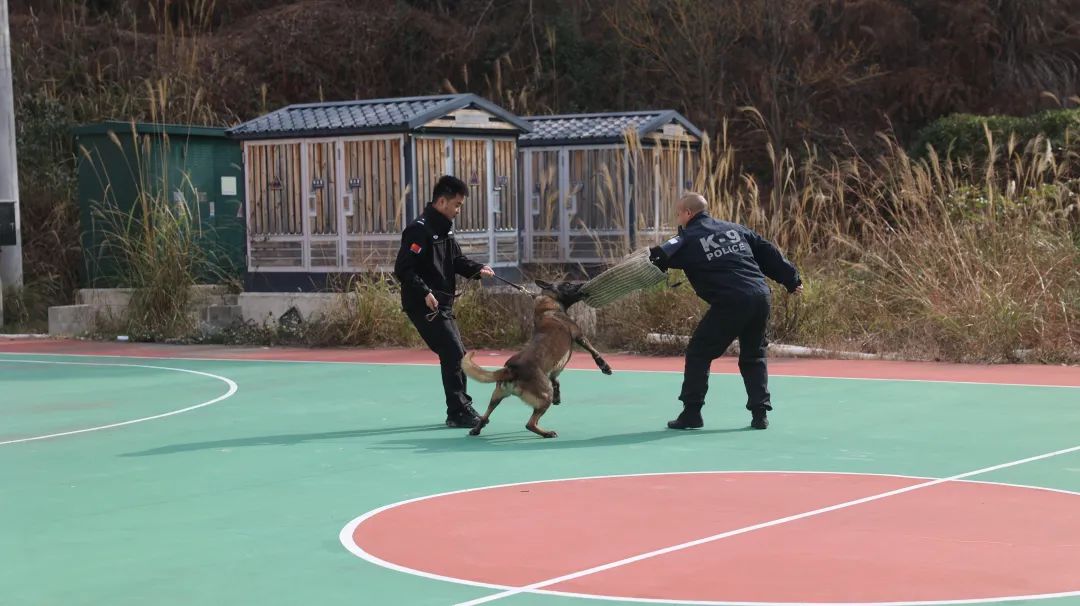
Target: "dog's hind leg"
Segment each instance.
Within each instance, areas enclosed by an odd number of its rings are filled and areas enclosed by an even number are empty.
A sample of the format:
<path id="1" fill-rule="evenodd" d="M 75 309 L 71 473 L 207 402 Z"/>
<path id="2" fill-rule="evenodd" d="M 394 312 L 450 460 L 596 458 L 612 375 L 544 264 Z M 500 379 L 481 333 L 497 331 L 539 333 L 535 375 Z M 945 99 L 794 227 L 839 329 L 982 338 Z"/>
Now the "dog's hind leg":
<path id="1" fill-rule="evenodd" d="M 553 390 L 553 396 L 552 405 L 559 405 L 561 402 L 560 385 L 557 379 L 557 375 L 549 377 L 552 384 Z"/>
<path id="2" fill-rule="evenodd" d="M 469 435 L 474 436 L 478 436 L 483 428 L 489 423 L 489 418 L 495 409 L 510 393 L 500 381 L 493 392 L 487 409 L 474 428 L 470 430 Z"/>
<path id="3" fill-rule="evenodd" d="M 576 343 L 578 344 L 590 353 L 595 363 L 602 372 L 607 375 L 611 375 L 612 371 L 610 367 L 603 358 L 598 350 L 590 343 L 586 337 L 582 335 L 575 339 Z"/>
<path id="4" fill-rule="evenodd" d="M 535 409 L 533 414 L 530 418 L 526 425 L 527 429 L 539 435 L 544 438 L 555 438 L 559 434 L 552 430 L 546 430 L 538 426 L 539 419 L 547 410 L 550 405 L 549 403 L 541 408 Z"/>
<path id="5" fill-rule="evenodd" d="M 523 393 L 521 397 L 535 409 L 526 426 L 527 429 L 545 438 L 553 438 L 557 437 L 557 432 L 546 430 L 538 426 L 538 421 L 552 404 L 552 394 L 549 392 L 539 394 L 529 391 Z"/>

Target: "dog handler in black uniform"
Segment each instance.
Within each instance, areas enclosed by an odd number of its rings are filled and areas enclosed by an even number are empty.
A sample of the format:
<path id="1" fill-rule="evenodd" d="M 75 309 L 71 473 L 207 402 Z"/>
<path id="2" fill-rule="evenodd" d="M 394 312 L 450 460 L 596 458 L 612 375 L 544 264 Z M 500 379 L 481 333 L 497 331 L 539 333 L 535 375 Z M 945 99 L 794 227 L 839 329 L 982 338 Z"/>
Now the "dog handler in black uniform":
<path id="1" fill-rule="evenodd" d="M 461 361 L 465 352 L 453 314 L 457 274 L 467 278 L 491 277 L 495 274 L 490 267 L 466 258 L 454 238 L 452 221 L 459 213 L 468 193 L 467 184 L 452 176 L 442 176 L 433 188 L 432 201 L 427 204 L 421 216 L 404 229 L 393 275 L 401 282 L 401 300 L 403 309 L 429 348 L 439 356 L 447 410 L 446 426 L 469 429 L 477 425 L 479 417 L 466 390 L 466 377 L 461 368 Z"/>
<path id="2" fill-rule="evenodd" d="M 736 338 L 740 344 L 739 367 L 748 397 L 746 408 L 752 412 L 751 427 L 765 430 L 768 425 L 767 412 L 772 409 L 767 383 L 766 346 L 766 330 L 770 312 L 771 294 L 765 278 L 775 280 L 796 296 L 802 292 L 802 284 L 797 270 L 773 244 L 745 226 L 715 219 L 707 213 L 707 202 L 701 195 L 691 193 L 683 196 L 676 205 L 679 234 L 659 246 L 650 249 L 650 260 L 663 271 L 669 268 L 683 269 L 697 295 L 711 305 L 691 337 L 686 353 L 683 384 L 679 398 L 683 403 L 683 412 L 667 426 L 673 429 L 695 429 L 704 426 L 701 412 L 707 391 L 711 362 L 723 354 Z"/>

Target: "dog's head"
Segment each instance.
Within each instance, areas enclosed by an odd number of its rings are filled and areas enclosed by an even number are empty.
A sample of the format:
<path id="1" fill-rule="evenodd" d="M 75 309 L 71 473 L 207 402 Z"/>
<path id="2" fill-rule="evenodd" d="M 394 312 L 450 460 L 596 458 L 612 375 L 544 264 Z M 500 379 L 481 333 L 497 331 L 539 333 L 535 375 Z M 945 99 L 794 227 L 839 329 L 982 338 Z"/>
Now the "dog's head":
<path id="1" fill-rule="evenodd" d="M 535 280 L 535 284 L 541 289 L 540 295 L 553 299 L 561 306 L 564 311 L 584 298 L 584 294 L 580 292 L 583 283 L 578 283 L 562 282 L 554 284 L 541 280 Z"/>

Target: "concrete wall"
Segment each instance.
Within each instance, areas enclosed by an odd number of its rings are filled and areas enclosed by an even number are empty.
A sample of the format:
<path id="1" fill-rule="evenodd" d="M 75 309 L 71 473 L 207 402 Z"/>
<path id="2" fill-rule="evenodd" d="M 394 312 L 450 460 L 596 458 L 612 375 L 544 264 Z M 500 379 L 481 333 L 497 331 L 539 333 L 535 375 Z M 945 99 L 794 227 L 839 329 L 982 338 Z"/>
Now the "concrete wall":
<path id="1" fill-rule="evenodd" d="M 318 320 L 342 305 L 342 296 L 348 297 L 350 304 L 355 300 L 355 295 L 335 293 L 243 293 L 238 296 L 238 303 L 243 320 L 265 325 L 274 323 L 293 307 L 304 321 Z"/>
<path id="2" fill-rule="evenodd" d="M 76 294 L 75 305 L 53 307 L 49 308 L 49 334 L 53 336 L 80 336 L 94 331 L 102 323 L 122 319 L 131 301 L 134 289 L 79 289 Z M 239 318 L 239 308 L 236 301 L 237 295 L 229 293 L 223 286 L 194 286 L 193 298 L 189 312 L 196 323 L 205 330 L 212 330 L 226 326 Z"/>
<path id="3" fill-rule="evenodd" d="M 191 311 L 194 319 L 203 331 L 212 332 L 238 322 L 251 321 L 261 325 L 274 324 L 291 309 L 295 309 L 303 321 L 317 320 L 341 306 L 343 296 L 352 302 L 356 295 L 335 293 L 254 293 L 230 294 L 220 287 L 196 286 Z M 56 336 L 80 336 L 94 331 L 100 323 L 122 318 L 131 302 L 133 289 L 82 289 L 77 292 L 75 305 L 50 308 L 49 334 Z"/>
<path id="4" fill-rule="evenodd" d="M 239 322 L 253 322 L 260 325 L 274 325 L 290 310 L 294 309 L 302 321 L 316 321 L 346 305 L 355 305 L 355 293 L 252 293 L 230 294 L 220 287 L 198 286 L 191 311 L 193 318 L 204 332 L 212 332 Z M 55 336 L 80 336 L 94 331 L 99 323 L 121 319 L 130 304 L 133 289 L 83 289 L 78 291 L 75 305 L 49 308 L 49 334 Z M 507 287 L 497 287 L 486 290 L 492 304 L 511 310 L 511 314 L 517 317 L 524 334 L 531 334 L 534 319 L 533 299 Z M 580 303 L 571 309 L 570 314 L 588 336 L 594 336 L 596 328 L 596 310 Z"/>
<path id="5" fill-rule="evenodd" d="M 50 307 L 48 312 L 49 332 L 50 336 L 79 336 L 91 331 L 95 326 L 97 319 L 97 313 L 93 306 L 87 305 L 71 305 L 65 306 Z"/>

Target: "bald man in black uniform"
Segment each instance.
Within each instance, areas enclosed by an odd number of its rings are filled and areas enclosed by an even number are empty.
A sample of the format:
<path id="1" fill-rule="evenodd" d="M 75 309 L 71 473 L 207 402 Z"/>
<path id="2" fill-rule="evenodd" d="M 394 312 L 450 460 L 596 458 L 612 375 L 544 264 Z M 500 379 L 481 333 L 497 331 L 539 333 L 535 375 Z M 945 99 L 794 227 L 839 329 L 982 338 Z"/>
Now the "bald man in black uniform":
<path id="1" fill-rule="evenodd" d="M 707 214 L 707 201 L 699 194 L 690 193 L 683 196 L 676 204 L 676 219 L 680 227 L 677 235 L 664 243 L 650 249 L 650 260 L 661 269 L 682 269 L 698 296 L 711 305 L 694 331 L 686 351 L 683 385 L 679 398 L 683 403 L 683 412 L 667 426 L 673 429 L 697 429 L 703 426 L 701 411 L 705 401 L 711 362 L 723 354 L 736 338 L 740 343 L 739 366 L 748 398 L 746 407 L 752 414 L 751 427 L 762 430 L 768 427 L 767 412 L 772 410 L 766 360 L 766 331 L 771 305 L 771 293 L 765 279 L 769 278 L 784 286 L 791 294 L 802 294 L 802 284 L 798 271 L 773 244 L 745 226 L 716 219 Z"/>

